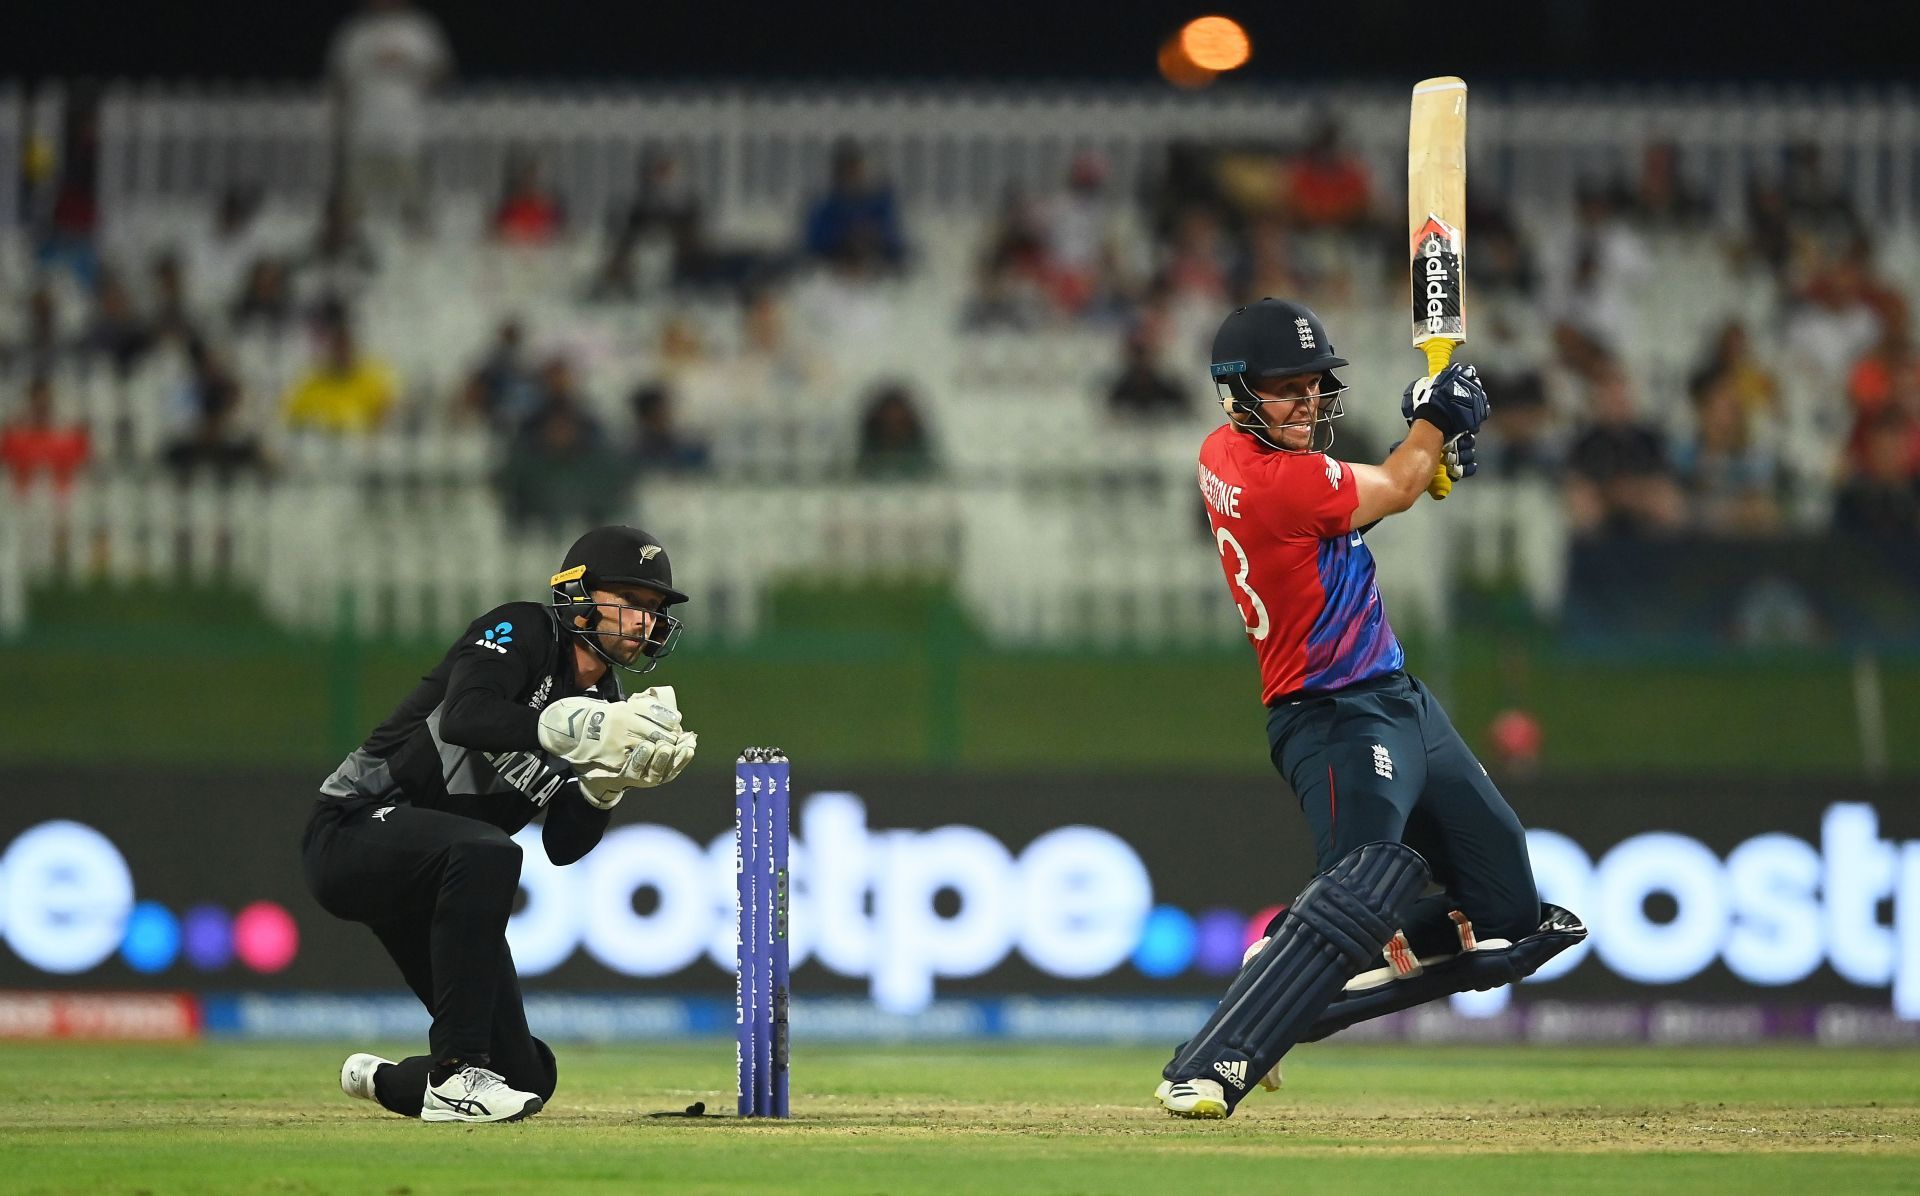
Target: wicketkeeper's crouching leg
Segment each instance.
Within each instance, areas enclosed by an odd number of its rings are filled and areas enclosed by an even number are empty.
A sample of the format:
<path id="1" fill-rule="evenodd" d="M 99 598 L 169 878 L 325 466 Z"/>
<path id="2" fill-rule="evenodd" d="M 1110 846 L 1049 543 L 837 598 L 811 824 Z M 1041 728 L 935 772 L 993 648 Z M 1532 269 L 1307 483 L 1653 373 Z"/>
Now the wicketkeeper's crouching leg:
<path id="1" fill-rule="evenodd" d="M 1374 842 L 1355 849 L 1312 880 L 1288 908 L 1263 949 L 1242 971 L 1205 1025 L 1178 1052 L 1162 1072 L 1166 1082 L 1156 1095 L 1170 1111 L 1189 1116 L 1226 1117 L 1256 1082 L 1313 1029 L 1328 1004 L 1340 996 L 1346 982 L 1375 962 L 1430 879 L 1429 867 L 1416 851 L 1394 842 Z M 1210 1090 L 1217 1082 L 1223 1097 L 1215 1100 Z"/>

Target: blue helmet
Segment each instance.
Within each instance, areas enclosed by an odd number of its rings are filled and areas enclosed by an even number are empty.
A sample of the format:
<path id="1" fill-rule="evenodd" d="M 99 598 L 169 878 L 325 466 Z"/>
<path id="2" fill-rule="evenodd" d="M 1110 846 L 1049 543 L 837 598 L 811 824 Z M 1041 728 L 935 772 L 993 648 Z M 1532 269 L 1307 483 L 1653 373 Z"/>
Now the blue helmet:
<path id="1" fill-rule="evenodd" d="M 1271 437 L 1259 410 L 1262 403 L 1276 401 L 1262 397 L 1254 388 L 1261 382 L 1319 373 L 1322 403 L 1314 419 L 1313 434 L 1306 452 L 1324 452 L 1333 442 L 1332 420 L 1345 414 L 1340 397 L 1347 388 L 1331 370 L 1350 364 L 1336 353 L 1319 318 L 1303 304 L 1266 297 L 1258 302 L 1235 309 L 1222 323 L 1213 342 L 1211 373 L 1224 410 L 1234 426 L 1276 449 L 1289 452 Z"/>

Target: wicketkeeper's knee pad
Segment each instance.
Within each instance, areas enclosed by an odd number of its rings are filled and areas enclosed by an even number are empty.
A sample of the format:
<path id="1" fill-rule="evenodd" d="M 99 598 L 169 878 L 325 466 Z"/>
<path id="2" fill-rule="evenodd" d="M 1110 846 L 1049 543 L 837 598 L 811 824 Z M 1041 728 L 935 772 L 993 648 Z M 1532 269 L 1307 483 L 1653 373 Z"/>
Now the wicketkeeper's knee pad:
<path id="1" fill-rule="evenodd" d="M 1353 850 L 1316 878 L 1292 902 L 1264 948 L 1246 965 L 1204 1027 L 1177 1052 L 1162 1074 L 1170 1081 L 1204 1078 L 1221 1082 L 1230 1109 L 1315 1022 L 1328 1002 L 1338 997 L 1345 983 L 1375 960 L 1431 877 L 1427 865 L 1417 852 L 1398 843 L 1376 842 Z"/>
<path id="2" fill-rule="evenodd" d="M 1577 916 L 1561 907 L 1542 902 L 1540 924 L 1534 932 L 1501 948 L 1480 947 L 1425 966 L 1420 972 L 1358 992 L 1345 992 L 1328 1004 L 1310 1029 L 1300 1036 L 1300 1041 L 1317 1041 L 1357 1023 L 1463 991 L 1482 991 L 1513 983 L 1530 976 L 1554 956 L 1585 939 L 1588 930 Z"/>

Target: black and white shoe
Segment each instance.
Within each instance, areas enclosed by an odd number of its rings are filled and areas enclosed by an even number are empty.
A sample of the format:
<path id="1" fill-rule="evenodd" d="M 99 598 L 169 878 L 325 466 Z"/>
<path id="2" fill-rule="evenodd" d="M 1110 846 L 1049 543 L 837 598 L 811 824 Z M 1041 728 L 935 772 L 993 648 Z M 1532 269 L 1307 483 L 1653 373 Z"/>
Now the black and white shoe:
<path id="1" fill-rule="evenodd" d="M 530 1116 L 544 1107 L 539 1095 L 510 1088 L 499 1074 L 484 1068 L 468 1066 L 455 1073 L 440 1085 L 430 1085 L 426 1090 L 421 1115 L 424 1122 L 511 1122 Z"/>
<path id="2" fill-rule="evenodd" d="M 368 1053 L 356 1053 L 349 1056 L 341 1067 L 340 1082 L 343 1092 L 350 1097 L 371 1101 L 377 1100 L 374 1085 L 374 1076 L 380 1066 L 389 1064 L 393 1061 Z"/>

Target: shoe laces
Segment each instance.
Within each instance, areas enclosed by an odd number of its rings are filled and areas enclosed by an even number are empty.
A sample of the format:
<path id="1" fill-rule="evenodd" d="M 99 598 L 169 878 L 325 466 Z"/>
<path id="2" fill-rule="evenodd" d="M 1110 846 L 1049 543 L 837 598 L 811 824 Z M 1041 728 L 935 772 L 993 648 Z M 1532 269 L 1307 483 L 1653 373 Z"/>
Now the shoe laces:
<path id="1" fill-rule="evenodd" d="M 503 1076 L 491 1070 L 476 1066 L 467 1066 L 459 1073 L 469 1093 L 478 1093 L 494 1088 L 507 1089 Z"/>

